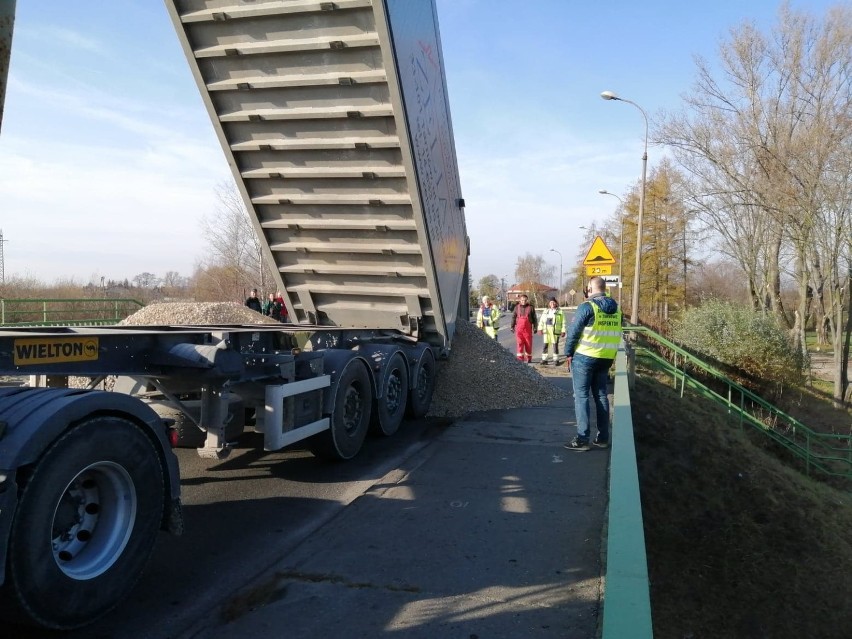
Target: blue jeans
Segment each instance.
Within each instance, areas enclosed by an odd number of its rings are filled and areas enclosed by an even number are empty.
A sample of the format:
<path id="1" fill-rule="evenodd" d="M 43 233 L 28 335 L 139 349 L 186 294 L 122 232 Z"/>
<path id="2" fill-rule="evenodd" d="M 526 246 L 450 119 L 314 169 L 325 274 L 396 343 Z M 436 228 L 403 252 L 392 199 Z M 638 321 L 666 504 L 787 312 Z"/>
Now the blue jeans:
<path id="1" fill-rule="evenodd" d="M 595 405 L 598 436 L 600 440 L 609 441 L 609 405 L 607 392 L 608 372 L 614 360 L 597 358 L 575 353 L 571 364 L 578 438 L 588 441 L 590 436 L 590 395 Z"/>

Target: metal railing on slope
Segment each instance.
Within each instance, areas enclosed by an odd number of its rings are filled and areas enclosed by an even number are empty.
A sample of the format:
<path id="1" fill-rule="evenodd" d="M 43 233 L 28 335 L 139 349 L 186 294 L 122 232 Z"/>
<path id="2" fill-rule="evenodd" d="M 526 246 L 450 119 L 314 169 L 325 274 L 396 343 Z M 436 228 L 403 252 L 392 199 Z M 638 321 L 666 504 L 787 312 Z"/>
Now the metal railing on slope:
<path id="1" fill-rule="evenodd" d="M 605 586 L 601 639 L 651 639 L 653 635 L 649 583 L 639 482 L 628 379 L 627 360 L 622 341 L 615 363 L 615 379 L 613 401 L 613 431 L 610 464 Z"/>
<path id="2" fill-rule="evenodd" d="M 47 298 L 43 299 L 23 298 L 0 299 L 0 325 L 13 327 L 36 326 L 83 326 L 114 325 L 144 306 L 141 302 L 133 299 L 121 298 Z"/>
<path id="3" fill-rule="evenodd" d="M 671 362 L 653 349 L 636 342 L 636 353 L 649 358 L 672 374 L 676 389 L 679 383 L 682 396 L 687 386 L 702 395 L 726 406 L 730 412 L 734 412 L 738 415 L 740 427 L 744 422 L 773 440 L 804 462 L 805 472 L 809 475 L 815 471 L 828 477 L 839 477 L 849 481 L 849 487 L 852 488 L 852 435 L 817 432 L 741 385 L 730 379 L 720 371 L 646 327 L 630 326 L 631 330 L 667 349 L 671 356 Z M 688 373 L 687 366 L 696 369 L 727 388 L 727 396 L 721 394 Z"/>

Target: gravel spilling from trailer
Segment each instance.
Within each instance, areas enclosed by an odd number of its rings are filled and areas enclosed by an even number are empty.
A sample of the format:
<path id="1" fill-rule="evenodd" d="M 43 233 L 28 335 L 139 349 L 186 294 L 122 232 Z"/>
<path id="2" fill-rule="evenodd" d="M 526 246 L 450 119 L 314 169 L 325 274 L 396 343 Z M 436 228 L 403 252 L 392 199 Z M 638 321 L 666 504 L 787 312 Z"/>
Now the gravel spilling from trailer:
<path id="1" fill-rule="evenodd" d="M 466 322 L 457 322 L 450 356 L 447 360 L 439 361 L 436 388 L 428 416 L 459 418 L 470 412 L 542 405 L 564 396 L 564 392 L 551 383 L 532 366 L 518 361 L 515 356 L 481 330 Z"/>

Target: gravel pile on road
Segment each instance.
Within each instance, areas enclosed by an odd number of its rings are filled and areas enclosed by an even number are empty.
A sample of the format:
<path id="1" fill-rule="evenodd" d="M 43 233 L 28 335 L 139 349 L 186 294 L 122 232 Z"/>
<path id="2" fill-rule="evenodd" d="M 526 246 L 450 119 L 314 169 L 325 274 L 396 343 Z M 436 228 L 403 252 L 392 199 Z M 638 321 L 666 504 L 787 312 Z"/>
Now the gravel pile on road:
<path id="1" fill-rule="evenodd" d="M 515 356 L 494 340 L 468 322 L 459 321 L 456 325 L 451 354 L 447 360 L 439 361 L 436 387 L 428 416 L 459 418 L 470 412 L 543 405 L 566 394 L 539 374 L 533 366 L 518 361 Z"/>
<path id="2" fill-rule="evenodd" d="M 256 312 L 243 305 L 236 302 L 170 302 L 166 303 L 153 303 L 148 305 L 121 321 L 119 325 L 148 326 L 171 325 L 211 325 L 234 324 L 278 324 L 276 320 Z"/>

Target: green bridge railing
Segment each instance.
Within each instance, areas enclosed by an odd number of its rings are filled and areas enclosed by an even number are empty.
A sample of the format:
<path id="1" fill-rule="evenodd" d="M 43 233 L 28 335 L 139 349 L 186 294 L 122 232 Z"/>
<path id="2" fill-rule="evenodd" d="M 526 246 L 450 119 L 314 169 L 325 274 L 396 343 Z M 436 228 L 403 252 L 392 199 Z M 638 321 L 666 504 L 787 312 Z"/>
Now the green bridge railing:
<path id="1" fill-rule="evenodd" d="M 817 432 L 731 379 L 715 368 L 648 328 L 629 325 L 623 331 L 634 333 L 635 339 L 623 342 L 616 359 L 613 401 L 613 430 L 610 466 L 604 603 L 600 639 L 652 639 L 653 631 L 649 581 L 630 395 L 631 381 L 636 357 L 646 358 L 671 375 L 675 386 L 682 394 L 689 388 L 721 404 L 737 416 L 740 428 L 746 424 L 778 443 L 802 462 L 806 473 L 852 480 L 852 435 Z M 690 373 L 696 371 L 727 391 L 721 394 Z"/>
<path id="2" fill-rule="evenodd" d="M 687 387 L 695 390 L 702 395 L 726 406 L 730 412 L 736 413 L 740 426 L 746 424 L 773 440 L 803 462 L 805 473 L 809 475 L 816 473 L 829 477 L 836 477 L 846 480 L 847 489 L 852 489 L 852 435 L 818 432 L 807 426 L 746 388 L 735 382 L 713 367 L 646 327 L 633 326 L 628 329 L 639 334 L 645 339 L 663 347 L 664 356 L 640 341 L 636 342 L 636 354 L 649 358 L 672 375 L 675 387 L 680 387 L 681 396 Z M 727 390 L 724 394 L 712 389 L 690 373 L 689 369 L 701 372 Z"/>
<path id="3" fill-rule="evenodd" d="M 615 377 L 612 410 L 612 422 L 611 453 L 609 473 L 609 498 L 607 524 L 605 584 L 601 639 L 651 639 L 653 635 L 649 582 L 643 520 L 628 376 L 627 357 L 623 340 L 615 362 Z"/>
<path id="4" fill-rule="evenodd" d="M 40 326 L 83 326 L 114 325 L 145 305 L 134 299 L 120 298 L 47 298 L 43 299 L 21 298 L 0 299 L 0 325 L 9 327 Z"/>

